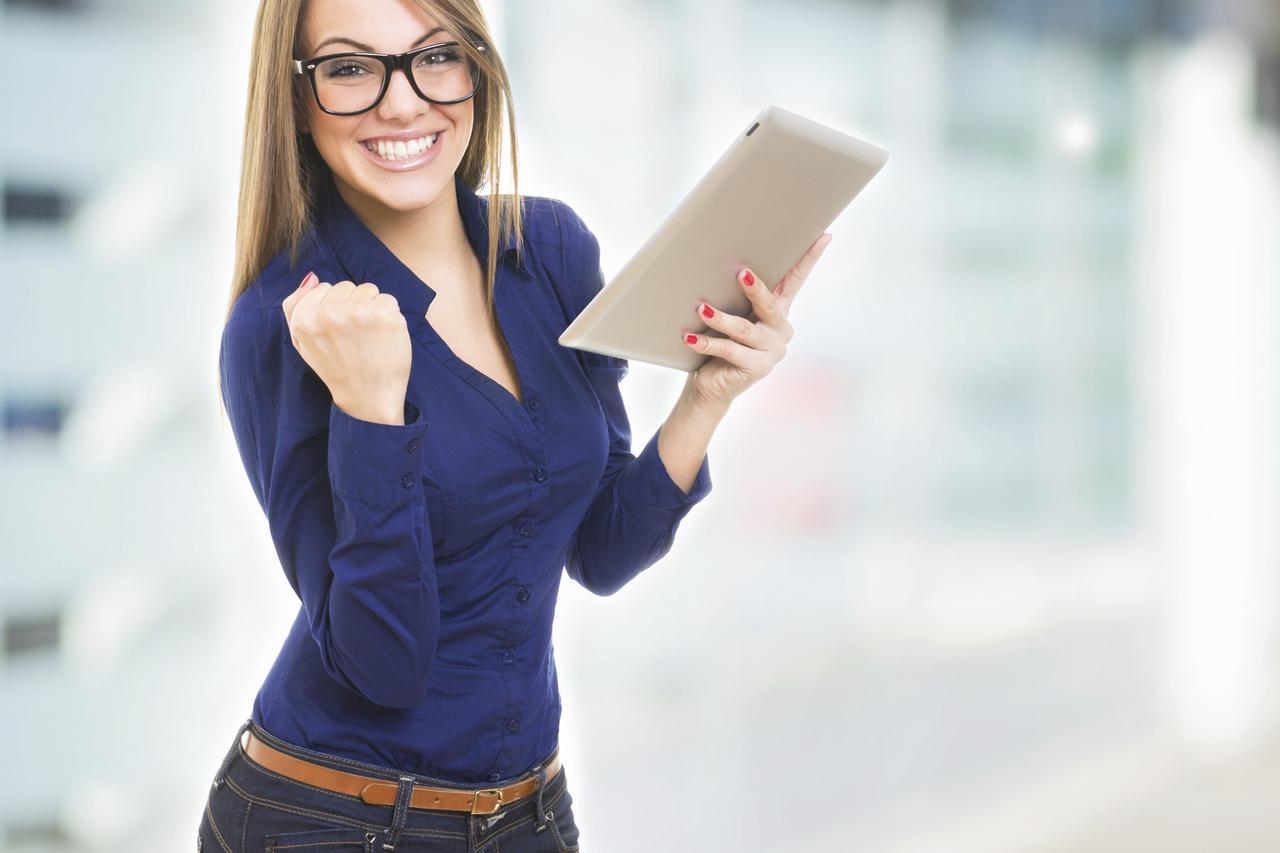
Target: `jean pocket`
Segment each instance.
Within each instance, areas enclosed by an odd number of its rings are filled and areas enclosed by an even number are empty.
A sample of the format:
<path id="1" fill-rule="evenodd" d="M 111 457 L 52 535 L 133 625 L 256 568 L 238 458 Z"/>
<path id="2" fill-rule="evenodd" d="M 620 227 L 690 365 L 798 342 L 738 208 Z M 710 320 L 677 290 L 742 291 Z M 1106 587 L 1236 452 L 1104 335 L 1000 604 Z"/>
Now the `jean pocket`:
<path id="1" fill-rule="evenodd" d="M 249 804 L 223 783 L 211 787 L 199 824 L 197 850 L 221 853 L 238 853 L 244 824 L 248 813 Z"/>
<path id="2" fill-rule="evenodd" d="M 273 851 L 298 850 L 307 853 L 321 853 L 321 851 L 374 851 L 377 833 L 353 827 L 338 827 L 269 834 L 265 836 L 265 851 L 269 852 Z"/>
<path id="3" fill-rule="evenodd" d="M 572 810 L 573 797 L 566 786 L 555 800 L 548 807 L 548 817 L 545 827 L 555 838 L 560 853 L 576 853 L 579 849 L 579 831 Z"/>

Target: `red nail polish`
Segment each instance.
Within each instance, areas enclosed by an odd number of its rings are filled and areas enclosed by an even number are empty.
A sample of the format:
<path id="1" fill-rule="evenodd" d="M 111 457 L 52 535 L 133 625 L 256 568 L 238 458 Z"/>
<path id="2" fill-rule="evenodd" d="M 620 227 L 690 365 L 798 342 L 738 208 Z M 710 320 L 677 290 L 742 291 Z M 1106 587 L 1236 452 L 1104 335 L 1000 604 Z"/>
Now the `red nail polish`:
<path id="1" fill-rule="evenodd" d="M 714 316 L 714 310 L 708 305 L 704 304 L 701 311 L 704 317 L 710 318 Z"/>
<path id="2" fill-rule="evenodd" d="M 743 281 L 745 285 L 750 286 L 754 285 L 755 279 L 750 270 L 745 270 L 743 274 Z"/>
<path id="3" fill-rule="evenodd" d="M 692 334 L 686 334 L 685 339 L 686 344 L 695 344 L 698 339 L 696 335 Z"/>

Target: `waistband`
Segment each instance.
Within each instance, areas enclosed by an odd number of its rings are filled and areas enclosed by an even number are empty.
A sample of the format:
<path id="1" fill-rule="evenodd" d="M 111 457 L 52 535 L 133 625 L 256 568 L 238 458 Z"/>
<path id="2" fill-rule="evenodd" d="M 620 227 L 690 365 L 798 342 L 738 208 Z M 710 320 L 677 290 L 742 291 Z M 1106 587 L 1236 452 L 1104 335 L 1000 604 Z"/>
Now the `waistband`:
<path id="1" fill-rule="evenodd" d="M 239 739 L 241 748 L 250 759 L 276 773 L 299 782 L 337 793 L 360 798 L 366 804 L 395 805 L 399 789 L 397 781 L 354 769 L 357 763 L 333 756 L 331 762 L 352 766 L 351 770 L 343 770 L 306 758 L 300 749 L 279 741 L 250 721 L 242 729 Z M 437 786 L 414 782 L 408 806 L 412 808 L 460 812 L 467 814 L 492 814 L 504 806 L 523 799 L 539 791 L 539 777 L 550 782 L 562 769 L 558 744 L 546 759 L 513 782 L 501 787 Z M 400 780 L 405 774 L 395 774 Z"/>

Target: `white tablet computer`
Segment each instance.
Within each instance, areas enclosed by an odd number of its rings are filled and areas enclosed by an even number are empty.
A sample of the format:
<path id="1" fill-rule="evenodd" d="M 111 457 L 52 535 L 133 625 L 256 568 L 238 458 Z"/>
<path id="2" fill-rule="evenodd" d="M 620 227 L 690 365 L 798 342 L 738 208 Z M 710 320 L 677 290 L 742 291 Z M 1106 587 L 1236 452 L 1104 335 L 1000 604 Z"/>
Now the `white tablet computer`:
<path id="1" fill-rule="evenodd" d="M 752 306 L 735 278 L 740 266 L 750 267 L 771 290 L 885 164 L 888 153 L 879 147 L 772 104 L 761 110 L 642 246 L 559 336 L 558 342 L 567 347 L 692 371 L 709 357 L 688 348 L 681 338 L 681 329 L 721 336 L 700 322 L 697 307 L 703 301 L 729 313 L 750 316 Z"/>

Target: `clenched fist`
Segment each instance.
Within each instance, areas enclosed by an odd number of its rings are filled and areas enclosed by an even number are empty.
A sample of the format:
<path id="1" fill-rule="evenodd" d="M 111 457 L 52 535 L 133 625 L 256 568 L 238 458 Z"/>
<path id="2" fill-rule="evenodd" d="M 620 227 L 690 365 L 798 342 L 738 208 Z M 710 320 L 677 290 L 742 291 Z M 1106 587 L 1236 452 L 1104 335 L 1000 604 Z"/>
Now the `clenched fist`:
<path id="1" fill-rule="evenodd" d="M 406 322 L 393 295 L 382 293 L 374 283 L 355 284 L 346 280 L 333 284 L 321 282 L 312 271 L 282 305 L 294 348 L 327 386 L 335 404 L 351 417 L 381 423 L 403 425 L 405 402 L 413 352 Z"/>

